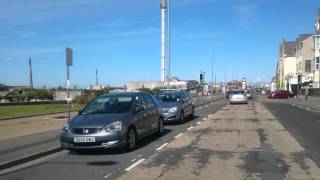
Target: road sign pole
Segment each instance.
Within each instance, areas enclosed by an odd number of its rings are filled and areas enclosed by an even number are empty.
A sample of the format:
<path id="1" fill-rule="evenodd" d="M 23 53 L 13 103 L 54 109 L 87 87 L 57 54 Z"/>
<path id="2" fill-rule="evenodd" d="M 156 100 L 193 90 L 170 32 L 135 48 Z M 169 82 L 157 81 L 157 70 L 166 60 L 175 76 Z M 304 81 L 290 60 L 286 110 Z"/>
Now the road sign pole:
<path id="1" fill-rule="evenodd" d="M 71 109 L 70 107 L 71 103 L 70 92 L 70 76 L 69 67 L 72 66 L 73 62 L 73 50 L 70 48 L 66 48 L 66 58 L 67 74 L 67 97 L 68 113 L 68 120 L 72 119 L 70 117 L 70 113 Z"/>
<path id="2" fill-rule="evenodd" d="M 70 93 L 69 89 L 70 85 L 69 76 L 70 75 L 69 72 L 69 65 L 67 65 L 67 97 L 68 111 L 68 122 L 70 119 Z"/>

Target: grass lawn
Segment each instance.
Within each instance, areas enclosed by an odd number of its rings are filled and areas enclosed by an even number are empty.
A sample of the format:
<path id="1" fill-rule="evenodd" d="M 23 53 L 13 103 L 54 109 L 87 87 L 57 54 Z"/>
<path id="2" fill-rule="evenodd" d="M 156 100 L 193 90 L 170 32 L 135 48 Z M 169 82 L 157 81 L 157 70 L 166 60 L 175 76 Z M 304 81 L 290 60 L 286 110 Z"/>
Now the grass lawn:
<path id="1" fill-rule="evenodd" d="M 40 104 L 36 105 L 20 105 L 4 106 L 0 106 L 0 120 L 1 118 L 16 117 L 29 115 L 33 115 L 47 113 L 58 112 L 67 111 L 67 105 L 65 104 Z M 78 110 L 82 108 L 83 106 L 84 105 L 77 104 L 73 104 L 72 106 L 72 110 Z"/>

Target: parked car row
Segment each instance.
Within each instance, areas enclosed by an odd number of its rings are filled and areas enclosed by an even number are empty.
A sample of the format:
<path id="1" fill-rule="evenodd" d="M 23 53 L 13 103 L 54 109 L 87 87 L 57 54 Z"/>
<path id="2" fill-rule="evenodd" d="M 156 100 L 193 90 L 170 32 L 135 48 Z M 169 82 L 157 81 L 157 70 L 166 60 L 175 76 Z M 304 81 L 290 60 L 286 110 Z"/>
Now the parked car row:
<path id="1" fill-rule="evenodd" d="M 164 123 L 174 121 L 184 123 L 186 117 L 193 118 L 195 113 L 195 107 L 190 93 L 185 91 L 166 91 L 160 93 L 155 96 L 145 92 L 137 92 L 115 93 L 107 94 L 99 96 L 92 101 L 72 119 L 64 125 L 60 137 L 61 146 L 65 149 L 72 151 L 77 151 L 83 149 L 100 149 L 120 147 L 124 147 L 130 151 L 136 148 L 137 141 L 149 135 L 156 133 L 160 135 L 164 134 Z"/>
<path id="2" fill-rule="evenodd" d="M 284 99 L 291 98 L 295 97 L 295 94 L 289 91 L 283 90 L 278 90 L 280 91 L 270 92 L 269 92 L 267 96 L 269 97 L 267 98 L 276 99 Z"/>

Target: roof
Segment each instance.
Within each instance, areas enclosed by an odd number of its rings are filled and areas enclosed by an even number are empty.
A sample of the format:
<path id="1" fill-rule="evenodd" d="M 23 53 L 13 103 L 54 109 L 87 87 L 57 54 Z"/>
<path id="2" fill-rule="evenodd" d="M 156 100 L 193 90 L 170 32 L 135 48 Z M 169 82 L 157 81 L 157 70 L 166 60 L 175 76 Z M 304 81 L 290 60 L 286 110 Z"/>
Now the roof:
<path id="1" fill-rule="evenodd" d="M 285 41 L 284 43 L 283 41 L 283 46 L 284 50 L 283 48 L 284 54 L 288 57 L 294 57 L 296 53 L 296 46 L 297 42 L 295 41 Z"/>
<path id="2" fill-rule="evenodd" d="M 314 35 L 312 34 L 300 34 L 298 38 L 297 37 L 297 42 L 301 42 L 307 39 L 312 36 Z"/>

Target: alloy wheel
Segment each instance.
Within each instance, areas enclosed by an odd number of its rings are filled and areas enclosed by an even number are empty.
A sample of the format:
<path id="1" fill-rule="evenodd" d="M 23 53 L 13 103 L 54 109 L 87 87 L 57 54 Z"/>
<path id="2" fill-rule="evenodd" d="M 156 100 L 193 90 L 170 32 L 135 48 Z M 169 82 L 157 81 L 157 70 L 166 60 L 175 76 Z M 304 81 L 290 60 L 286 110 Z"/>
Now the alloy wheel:
<path id="1" fill-rule="evenodd" d="M 136 136 L 135 131 L 131 128 L 128 133 L 128 146 L 129 150 L 133 150 L 135 148 L 136 142 Z"/>

